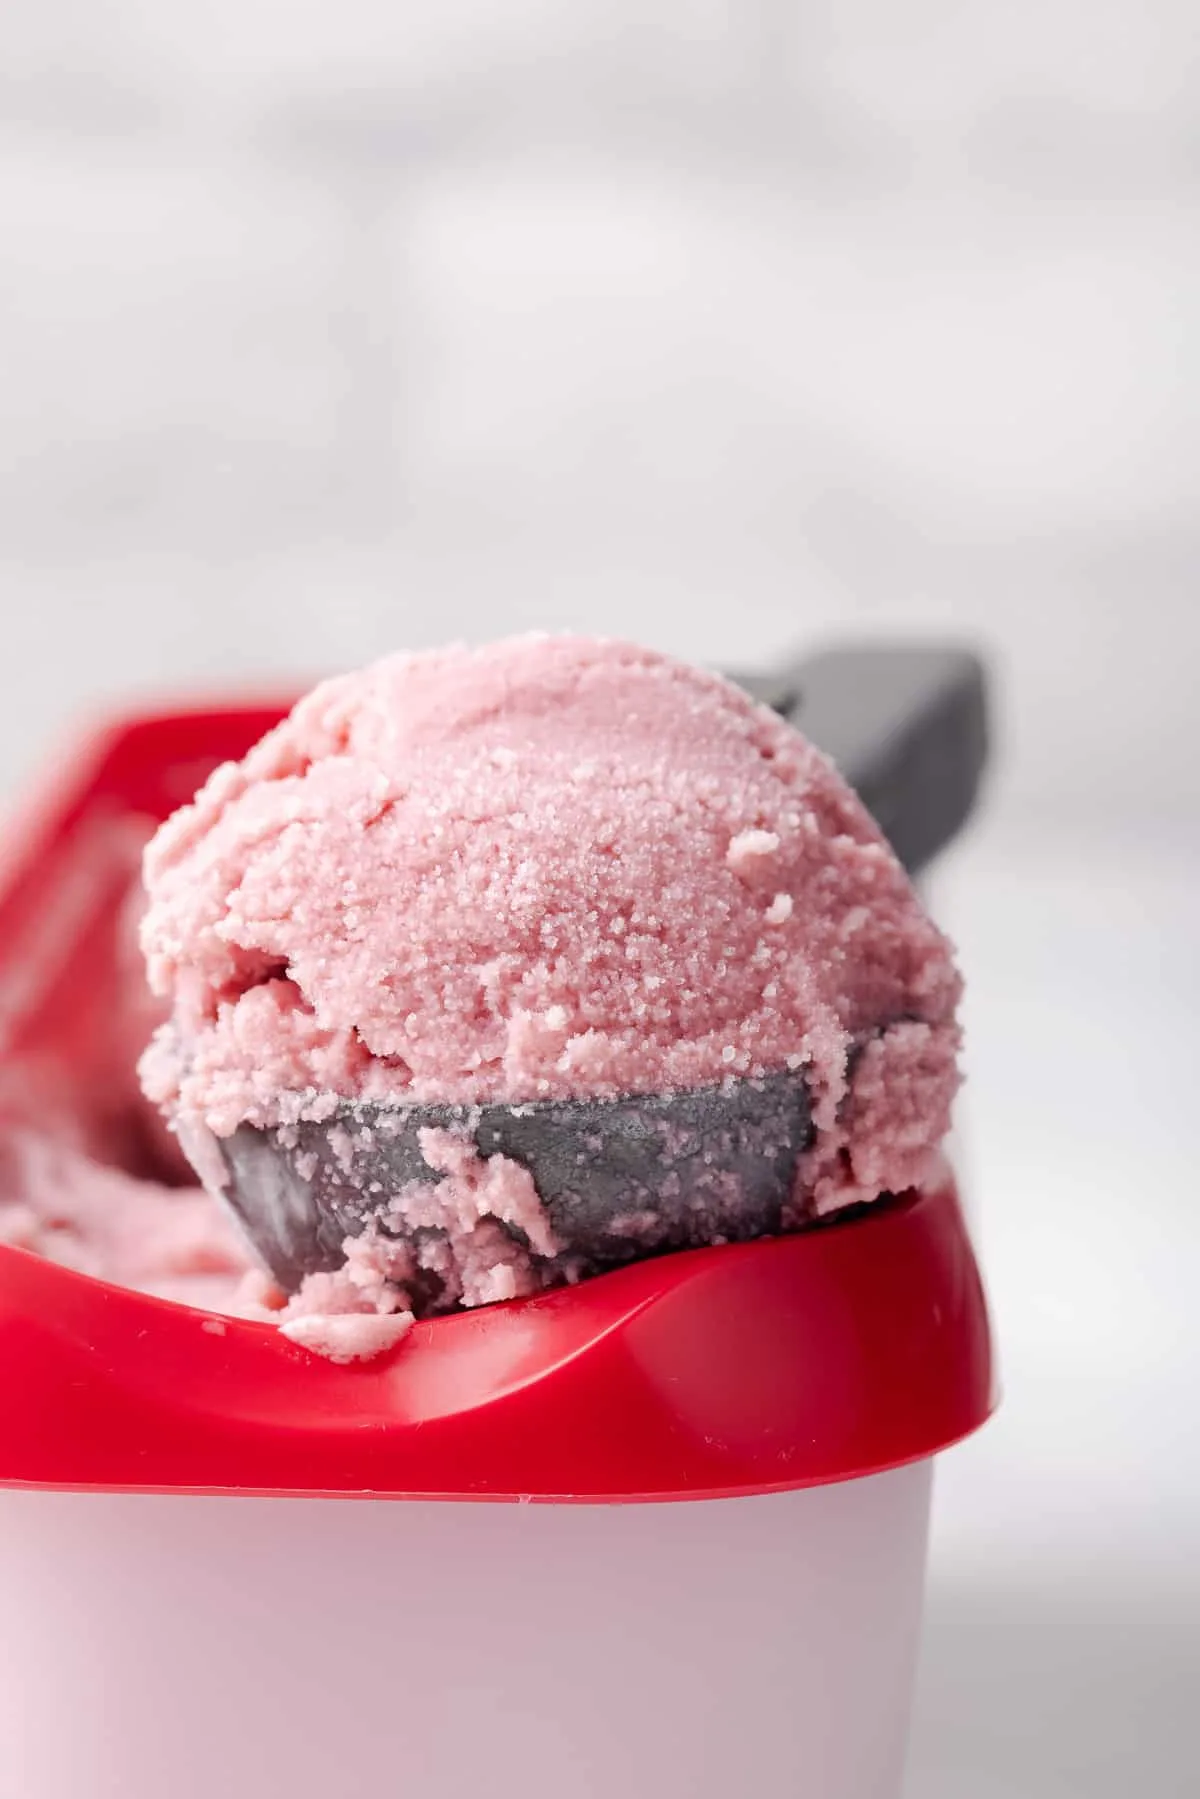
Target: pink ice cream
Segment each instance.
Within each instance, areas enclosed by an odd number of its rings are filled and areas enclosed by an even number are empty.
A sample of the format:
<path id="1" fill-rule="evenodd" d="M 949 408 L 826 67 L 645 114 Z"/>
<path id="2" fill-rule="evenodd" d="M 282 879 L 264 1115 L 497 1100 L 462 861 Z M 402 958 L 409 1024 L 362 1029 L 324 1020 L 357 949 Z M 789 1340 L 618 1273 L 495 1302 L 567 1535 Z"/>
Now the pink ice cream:
<path id="1" fill-rule="evenodd" d="M 77 1149 L 28 1126 L 0 1127 L 0 1243 L 30 1250 L 64 1266 L 161 1297 L 223 1311 L 238 1310 L 240 1282 L 249 1269 L 246 1249 L 219 1208 L 199 1188 L 172 1190 L 93 1160 Z"/>
<path id="2" fill-rule="evenodd" d="M 145 858 L 150 903 L 142 931 L 151 984 L 172 1010 L 143 1066 L 143 1081 L 214 1188 L 224 1179 L 213 1144 L 246 1122 L 263 1127 L 328 1115 L 339 1100 L 502 1102 L 676 1091 L 787 1069 L 804 1071 L 816 1130 L 801 1176 L 818 1211 L 919 1185 L 946 1130 L 957 1074 L 959 980 L 948 948 L 868 814 L 827 760 L 788 725 L 724 680 L 621 642 L 540 636 L 391 659 L 320 685 L 239 764 L 219 768 L 195 800 L 161 829 Z"/>
<path id="3" fill-rule="evenodd" d="M 28 1126 L 0 1125 L 0 1245 L 22 1249 L 80 1273 L 211 1313 L 205 1329 L 224 1330 L 223 1316 L 273 1324 L 294 1341 L 336 1361 L 366 1360 L 399 1343 L 413 1323 L 393 1264 L 371 1241 L 356 1240 L 344 1271 L 334 1276 L 314 1276 L 290 1299 L 252 1264 L 248 1251 L 222 1210 L 201 1188 L 169 1188 L 92 1159 L 59 1140 Z"/>

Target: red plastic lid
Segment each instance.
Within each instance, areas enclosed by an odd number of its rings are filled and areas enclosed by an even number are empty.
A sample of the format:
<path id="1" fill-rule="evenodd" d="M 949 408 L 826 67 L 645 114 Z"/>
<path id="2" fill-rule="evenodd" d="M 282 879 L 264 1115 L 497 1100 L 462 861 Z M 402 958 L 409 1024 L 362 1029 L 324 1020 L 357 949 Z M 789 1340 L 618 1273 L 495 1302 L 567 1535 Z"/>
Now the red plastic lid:
<path id="1" fill-rule="evenodd" d="M 597 1501 L 703 1498 L 800 1487 L 860 1476 L 932 1454 L 979 1427 L 995 1404 L 990 1333 L 979 1273 L 950 1178 L 940 1186 L 798 1236 L 664 1257 L 556 1293 L 418 1324 L 398 1348 L 368 1364 L 337 1367 L 288 1342 L 275 1329 L 145 1297 L 0 1247 L 0 1484 L 100 1489 Z M 100 967 L 101 919 L 123 891 L 95 846 L 115 821 L 170 812 L 217 760 L 242 753 L 282 708 L 177 713 L 128 721 L 92 741 L 0 847 L 0 1014 L 11 1054 L 48 1050 L 84 1075 L 104 1059 L 115 971 Z"/>
<path id="2" fill-rule="evenodd" d="M 399 1348 L 370 1364 L 336 1367 L 292 1345 L 270 1326 L 228 1320 L 127 1292 L 10 1250 L 0 1252 L 0 1482 L 81 1488 L 606 1501 L 713 1497 L 799 1487 L 875 1472 L 938 1451 L 983 1423 L 993 1402 L 989 1325 L 978 1272 L 953 1188 L 947 1186 L 805 1235 L 664 1257 L 556 1293 L 418 1324 Z"/>

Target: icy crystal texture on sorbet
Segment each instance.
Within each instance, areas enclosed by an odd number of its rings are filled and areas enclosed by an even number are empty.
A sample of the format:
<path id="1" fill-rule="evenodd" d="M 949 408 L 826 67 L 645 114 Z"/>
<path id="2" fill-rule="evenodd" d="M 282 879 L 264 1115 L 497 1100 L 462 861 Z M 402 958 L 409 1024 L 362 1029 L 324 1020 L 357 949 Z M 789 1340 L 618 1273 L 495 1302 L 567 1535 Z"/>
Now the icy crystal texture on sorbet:
<path id="1" fill-rule="evenodd" d="M 802 1175 L 820 1210 L 919 1183 L 944 1132 L 956 1086 L 958 978 L 949 950 L 868 814 L 827 760 L 787 724 L 720 678 L 620 642 L 541 636 L 394 658 L 320 685 L 238 765 L 225 765 L 159 833 L 146 856 L 150 904 L 142 931 L 152 985 L 173 1010 L 143 1066 L 144 1082 L 189 1144 L 332 1109 L 340 1097 L 387 1102 L 502 1101 L 669 1091 L 789 1068 L 802 1071 L 813 1100 L 815 1135 Z"/>

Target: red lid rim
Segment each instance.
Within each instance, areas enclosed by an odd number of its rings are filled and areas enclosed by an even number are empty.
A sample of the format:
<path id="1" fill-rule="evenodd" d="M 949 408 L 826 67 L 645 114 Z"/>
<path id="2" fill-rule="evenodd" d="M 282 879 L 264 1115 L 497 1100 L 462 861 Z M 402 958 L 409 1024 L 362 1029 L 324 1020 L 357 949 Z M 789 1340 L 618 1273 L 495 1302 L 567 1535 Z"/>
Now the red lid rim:
<path id="1" fill-rule="evenodd" d="M 406 1343 L 373 1363 L 338 1369 L 290 1343 L 271 1327 L 226 1319 L 214 1334 L 213 1314 L 139 1295 L 0 1246 L 0 1485 L 72 1490 L 610 1503 L 752 1495 L 860 1477 L 932 1455 L 979 1428 L 996 1403 L 988 1311 L 966 1228 L 949 1177 L 923 1191 L 798 1236 L 662 1257 L 554 1294 L 417 1325 Z M 114 719 L 86 739 L 0 840 L 0 969 L 20 951 L 13 920 L 37 905 L 51 873 L 47 855 L 85 818 L 112 810 L 162 816 L 179 800 L 171 785 L 180 769 L 240 755 L 282 710 L 266 698 L 258 707 L 225 704 Z"/>
<path id="2" fill-rule="evenodd" d="M 663 1257 L 554 1293 L 417 1324 L 405 1343 L 371 1363 L 337 1368 L 290 1343 L 271 1327 L 226 1318 L 214 1334 L 213 1314 L 132 1293 L 13 1250 L 0 1250 L 0 1355 L 16 1376 L 0 1388 L 0 1485 L 53 1489 L 288 1496 L 623 1503 L 747 1496 L 864 1477 L 930 1456 L 977 1430 L 996 1405 L 990 1326 L 980 1277 L 953 1185 L 947 1182 L 805 1234 Z"/>

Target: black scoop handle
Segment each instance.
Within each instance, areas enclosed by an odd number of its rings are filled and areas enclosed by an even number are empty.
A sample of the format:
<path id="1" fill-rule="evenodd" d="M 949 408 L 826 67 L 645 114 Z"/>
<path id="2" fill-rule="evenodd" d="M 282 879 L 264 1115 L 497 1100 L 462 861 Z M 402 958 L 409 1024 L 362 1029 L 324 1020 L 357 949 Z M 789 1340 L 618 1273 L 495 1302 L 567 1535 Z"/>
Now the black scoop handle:
<path id="1" fill-rule="evenodd" d="M 961 829 L 973 811 L 988 756 L 989 736 L 987 677 L 982 659 L 961 647 L 921 645 L 833 647 L 761 675 L 732 677 L 747 691 L 795 725 L 832 760 L 863 801 L 911 875 L 922 870 Z"/>

